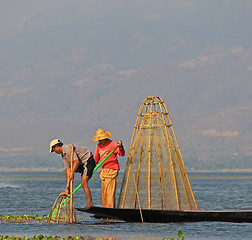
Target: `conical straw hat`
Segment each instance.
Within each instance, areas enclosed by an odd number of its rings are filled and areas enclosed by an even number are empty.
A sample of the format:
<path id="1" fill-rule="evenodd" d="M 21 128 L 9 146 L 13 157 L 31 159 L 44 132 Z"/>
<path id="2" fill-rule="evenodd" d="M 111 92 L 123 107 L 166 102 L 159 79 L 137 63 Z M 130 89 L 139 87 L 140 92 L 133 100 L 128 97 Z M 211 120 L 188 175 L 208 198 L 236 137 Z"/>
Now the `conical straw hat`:
<path id="1" fill-rule="evenodd" d="M 111 133 L 100 128 L 96 131 L 96 135 L 93 137 L 93 141 L 95 142 L 101 140 L 106 139 L 111 137 Z"/>

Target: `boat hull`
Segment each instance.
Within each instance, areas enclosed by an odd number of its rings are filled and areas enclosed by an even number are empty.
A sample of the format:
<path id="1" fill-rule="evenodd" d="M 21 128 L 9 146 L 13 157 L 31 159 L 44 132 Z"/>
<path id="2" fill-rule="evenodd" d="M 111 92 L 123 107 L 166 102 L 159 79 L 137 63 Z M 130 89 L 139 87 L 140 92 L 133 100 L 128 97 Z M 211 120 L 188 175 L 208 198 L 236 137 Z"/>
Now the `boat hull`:
<path id="1" fill-rule="evenodd" d="M 252 210 L 240 211 L 188 211 L 166 210 L 159 210 L 141 209 L 141 213 L 139 209 L 108 208 L 94 206 L 89 208 L 76 208 L 76 210 L 93 214 L 97 217 L 98 216 L 105 218 L 110 218 L 123 220 L 127 222 L 144 222 L 157 222 L 161 223 L 178 222 L 193 222 L 210 221 L 233 222 L 252 222 Z"/>

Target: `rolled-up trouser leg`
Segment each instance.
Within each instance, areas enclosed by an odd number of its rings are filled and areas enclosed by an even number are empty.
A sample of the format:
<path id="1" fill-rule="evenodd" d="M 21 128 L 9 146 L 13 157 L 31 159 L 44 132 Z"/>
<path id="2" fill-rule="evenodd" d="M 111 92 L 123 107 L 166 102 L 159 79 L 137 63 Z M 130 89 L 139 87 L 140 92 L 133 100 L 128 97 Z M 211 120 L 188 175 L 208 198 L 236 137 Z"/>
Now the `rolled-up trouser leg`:
<path id="1" fill-rule="evenodd" d="M 116 188 L 117 182 L 118 170 L 110 169 L 102 169 L 100 173 L 101 182 L 101 186 L 102 202 L 103 207 L 112 208 L 116 207 L 115 206 L 115 202 Z"/>

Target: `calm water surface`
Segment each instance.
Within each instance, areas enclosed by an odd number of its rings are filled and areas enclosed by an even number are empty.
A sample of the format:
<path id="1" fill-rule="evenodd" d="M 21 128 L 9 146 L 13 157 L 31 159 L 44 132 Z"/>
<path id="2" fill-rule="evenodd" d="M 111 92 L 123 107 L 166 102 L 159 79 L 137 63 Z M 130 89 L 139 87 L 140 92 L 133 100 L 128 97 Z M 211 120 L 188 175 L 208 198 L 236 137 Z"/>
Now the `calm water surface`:
<path id="1" fill-rule="evenodd" d="M 73 236 L 77 235 L 97 238 L 100 237 L 112 237 L 125 240 L 140 239 L 161 239 L 165 237 L 176 237 L 177 231 L 182 231 L 187 240 L 206 239 L 222 240 L 243 239 L 247 240 L 252 238 L 252 223 L 246 223 L 203 222 L 195 223 L 129 223 L 121 221 L 98 220 L 90 218 L 88 213 L 77 212 L 78 224 L 48 224 L 44 223 L 0 224 L 0 234 L 12 236 L 26 236 L 31 237 L 38 234 L 48 235 Z M 0 175 L 0 192 L 1 196 L 0 207 L 0 215 L 22 215 L 26 214 L 44 216 L 48 215 L 55 200 L 64 189 L 65 185 L 65 178 L 64 173 L 10 173 L 2 172 Z M 190 181 L 199 210 L 252 210 L 252 173 L 216 173 L 189 173 L 189 177 Z M 95 173 L 92 179 L 89 183 L 95 205 L 101 206 L 100 181 L 98 173 Z M 76 207 L 85 206 L 86 202 L 82 188 L 74 194 L 74 203 Z M 117 192 L 119 193 L 122 176 L 122 172 L 119 177 Z M 76 175 L 74 186 L 76 187 L 80 182 L 80 177 Z"/>

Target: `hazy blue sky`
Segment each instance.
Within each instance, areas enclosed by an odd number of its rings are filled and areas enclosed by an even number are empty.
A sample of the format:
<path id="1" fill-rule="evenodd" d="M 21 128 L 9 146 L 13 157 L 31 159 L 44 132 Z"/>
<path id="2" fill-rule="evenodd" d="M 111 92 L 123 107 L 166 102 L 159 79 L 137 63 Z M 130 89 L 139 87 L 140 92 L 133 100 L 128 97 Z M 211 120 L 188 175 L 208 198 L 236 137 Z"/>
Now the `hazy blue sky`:
<path id="1" fill-rule="evenodd" d="M 122 1 L 118 0 L 84 0 L 86 1 L 78 0 L 10 0 L 1 0 L 0 17 L 1 24 L 0 27 L 1 38 L 7 38 L 10 36 L 23 29 L 26 22 L 31 18 L 40 14 L 49 14 L 56 10 L 64 10 L 65 16 L 70 17 L 72 16 L 67 16 L 66 7 L 70 12 L 72 7 L 79 7 L 79 12 L 87 13 L 89 10 L 95 14 L 102 10 L 105 11 L 115 11 L 121 7 L 121 11 L 124 7 L 131 7 L 133 11 L 142 8 L 146 13 L 145 17 L 150 19 L 161 18 L 172 16 L 171 21 L 177 21 L 178 24 L 187 22 L 187 24 L 194 23 L 202 24 L 212 21 L 215 25 L 216 28 L 222 28 L 228 30 L 232 28 L 237 29 L 235 28 L 241 24 L 247 24 L 247 28 L 251 19 L 252 2 L 249 0 L 215 0 L 209 1 L 205 0 L 175 0 L 165 1 L 157 0 L 153 1 L 147 0 L 126 0 Z M 206 24 L 206 29 L 201 29 L 206 32 L 209 31 Z M 240 36 L 240 38 L 245 37 L 247 36 Z"/>

